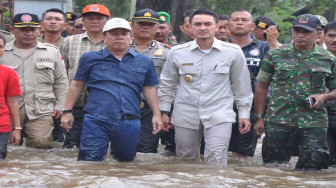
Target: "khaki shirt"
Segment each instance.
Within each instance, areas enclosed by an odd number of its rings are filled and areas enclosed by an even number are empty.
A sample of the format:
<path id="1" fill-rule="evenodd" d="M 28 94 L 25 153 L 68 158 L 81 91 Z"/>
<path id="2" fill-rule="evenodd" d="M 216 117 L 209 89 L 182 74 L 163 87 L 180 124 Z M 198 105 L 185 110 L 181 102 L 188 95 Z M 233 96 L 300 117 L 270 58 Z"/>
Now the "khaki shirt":
<path id="1" fill-rule="evenodd" d="M 106 46 L 103 40 L 103 39 L 98 43 L 94 43 L 89 37 L 87 33 L 88 32 L 86 32 L 82 34 L 74 35 L 70 36 L 64 39 L 63 45 L 61 49 L 61 53 L 63 56 L 64 61 L 66 68 L 68 76 L 69 81 L 70 85 L 74 78 L 79 64 L 79 60 L 82 55 L 86 52 L 92 51 L 96 51 L 102 49 Z M 82 92 L 80 97 L 75 106 L 76 107 L 84 107 L 88 97 L 88 95 L 86 87 L 85 88 Z"/>
<path id="2" fill-rule="evenodd" d="M 35 119 L 47 115 L 51 115 L 54 109 L 61 110 L 64 105 L 68 88 L 68 83 L 64 65 L 62 61 L 60 51 L 54 46 L 49 44 L 37 42 L 36 46 L 32 53 L 27 58 L 23 58 L 18 50 L 14 45 L 14 41 L 6 45 L 4 56 L 0 59 L 0 63 L 14 69 L 18 73 L 21 88 L 23 95 L 18 97 L 19 107 L 25 105 L 26 113 L 29 119 Z"/>
<path id="3" fill-rule="evenodd" d="M 251 85 L 251 81 L 245 58 L 240 47 L 237 45 L 220 41 L 215 38 L 213 44 L 209 53 L 202 52 L 195 40 L 190 42 L 173 47 L 168 54 L 167 60 L 161 74 L 161 80 L 158 91 L 160 111 L 170 111 L 171 104 L 174 100 L 174 107 L 171 122 L 176 126 L 192 129 L 199 129 L 199 123 L 202 122 L 205 128 L 209 128 L 218 124 L 226 122 L 236 122 L 236 115 L 232 108 L 235 101 L 239 114 L 240 118 L 249 118 L 253 97 Z"/>
<path id="4" fill-rule="evenodd" d="M 157 41 L 153 40 L 149 46 L 142 52 L 140 52 L 136 45 L 134 40 L 132 40 L 130 47 L 133 51 L 146 55 L 151 58 L 154 64 L 156 72 L 156 74 L 159 80 L 160 76 L 162 70 L 168 54 L 169 50 L 169 49 L 163 46 L 165 45 Z M 142 92 L 141 95 L 141 99 L 144 100 L 144 97 Z M 158 88 L 158 85 L 156 85 L 156 88 Z"/>
<path id="5" fill-rule="evenodd" d="M 61 35 L 60 37 L 56 44 L 54 45 L 59 49 L 61 49 L 62 45 L 63 46 L 64 39 Z M 44 34 L 38 38 L 38 41 L 42 43 L 48 43 L 44 41 Z"/>
<path id="6" fill-rule="evenodd" d="M 8 31 L 0 30 L 0 34 L 1 34 L 5 37 L 6 41 L 6 43 L 8 43 L 14 40 L 15 39 L 14 35 L 13 35 L 9 32 Z"/>

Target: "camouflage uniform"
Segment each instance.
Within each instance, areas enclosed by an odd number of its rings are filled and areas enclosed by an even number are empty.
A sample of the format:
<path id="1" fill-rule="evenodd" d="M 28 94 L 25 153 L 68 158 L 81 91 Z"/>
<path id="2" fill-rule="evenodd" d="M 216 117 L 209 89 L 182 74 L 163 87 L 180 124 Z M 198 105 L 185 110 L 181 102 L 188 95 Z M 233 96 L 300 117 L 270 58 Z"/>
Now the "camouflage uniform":
<path id="1" fill-rule="evenodd" d="M 319 109 L 311 109 L 306 101 L 307 97 L 313 94 L 320 94 L 325 93 L 326 88 L 332 89 L 336 89 L 335 67 L 336 59 L 328 52 L 320 49 L 315 45 L 312 51 L 295 51 L 293 43 L 278 49 L 270 50 L 263 62 L 257 80 L 263 82 L 272 82 L 272 86 L 271 95 L 268 102 L 265 119 L 266 136 L 263 142 L 263 158 L 264 162 L 288 162 L 292 153 L 291 149 L 297 140 L 299 144 L 299 159 L 295 169 L 310 168 L 319 169 L 327 167 L 328 153 L 327 141 L 326 139 L 328 122 L 326 104 Z"/>

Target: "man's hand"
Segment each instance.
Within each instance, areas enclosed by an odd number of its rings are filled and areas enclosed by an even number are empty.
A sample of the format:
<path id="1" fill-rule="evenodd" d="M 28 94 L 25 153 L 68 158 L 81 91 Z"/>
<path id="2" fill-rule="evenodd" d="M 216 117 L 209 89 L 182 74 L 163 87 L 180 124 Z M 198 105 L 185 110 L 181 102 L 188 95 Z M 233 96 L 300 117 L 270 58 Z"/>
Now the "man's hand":
<path id="1" fill-rule="evenodd" d="M 309 96 L 315 98 L 315 102 L 314 105 L 313 105 L 309 107 L 313 109 L 318 109 L 322 106 L 323 106 L 326 100 L 326 95 L 324 94 L 315 94 L 317 95 L 313 95 Z"/>
<path id="2" fill-rule="evenodd" d="M 10 142 L 11 145 L 18 145 L 20 143 L 21 137 L 21 130 L 13 130 L 11 135 Z"/>
<path id="3" fill-rule="evenodd" d="M 254 130 L 255 134 L 259 136 L 263 134 L 265 130 L 264 121 L 264 119 L 263 118 L 259 118 L 255 124 L 254 126 Z"/>
<path id="4" fill-rule="evenodd" d="M 72 113 L 66 113 L 62 115 L 61 121 L 61 125 L 68 133 L 69 131 L 72 127 L 74 120 Z"/>
<path id="5" fill-rule="evenodd" d="M 159 115 L 154 115 L 152 119 L 153 129 L 153 133 L 152 131 L 153 135 L 154 135 L 158 133 L 162 130 L 163 124 L 161 118 L 161 116 Z"/>
<path id="6" fill-rule="evenodd" d="M 166 114 L 162 114 L 161 116 L 163 123 L 163 130 L 169 132 L 169 129 L 173 128 L 173 125 L 170 124 L 170 117 Z"/>
<path id="7" fill-rule="evenodd" d="M 247 118 L 239 118 L 239 130 L 241 134 L 243 134 L 247 133 L 250 129 L 251 123 L 249 119 Z"/>
<path id="8" fill-rule="evenodd" d="M 52 114 L 52 118 L 54 119 L 58 119 L 61 118 L 62 115 L 61 110 L 54 109 Z"/>

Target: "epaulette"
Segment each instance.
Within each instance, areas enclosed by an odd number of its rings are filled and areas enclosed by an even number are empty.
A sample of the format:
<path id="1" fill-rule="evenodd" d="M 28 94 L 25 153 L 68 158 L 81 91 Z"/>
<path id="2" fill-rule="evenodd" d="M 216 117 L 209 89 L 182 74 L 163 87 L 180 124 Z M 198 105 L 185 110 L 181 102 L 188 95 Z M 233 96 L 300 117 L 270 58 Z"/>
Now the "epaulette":
<path id="1" fill-rule="evenodd" d="M 172 47 L 171 50 L 176 50 L 188 47 L 190 46 L 191 42 L 187 42 L 187 43 L 180 44 Z"/>
<path id="2" fill-rule="evenodd" d="M 46 43 L 42 43 L 46 46 L 56 48 L 58 51 L 58 47 L 52 44 Z"/>

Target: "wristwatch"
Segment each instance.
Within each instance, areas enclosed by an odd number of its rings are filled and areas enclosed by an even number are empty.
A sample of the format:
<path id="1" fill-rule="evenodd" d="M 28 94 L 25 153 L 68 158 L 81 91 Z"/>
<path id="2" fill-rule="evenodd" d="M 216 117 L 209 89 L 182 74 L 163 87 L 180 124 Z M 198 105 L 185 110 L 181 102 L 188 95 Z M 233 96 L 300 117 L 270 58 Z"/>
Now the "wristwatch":
<path id="1" fill-rule="evenodd" d="M 22 130 L 22 127 L 14 127 L 12 130 L 12 131 L 17 130 Z"/>
<path id="2" fill-rule="evenodd" d="M 261 114 L 257 114 L 256 112 L 255 116 L 258 118 L 264 118 L 265 117 L 263 113 L 263 115 Z"/>
<path id="3" fill-rule="evenodd" d="M 68 113 L 72 113 L 72 109 L 66 110 L 63 108 L 61 111 L 62 114 Z"/>
<path id="4" fill-rule="evenodd" d="M 161 111 L 161 114 L 167 114 L 168 116 L 169 112 L 170 111 Z"/>

